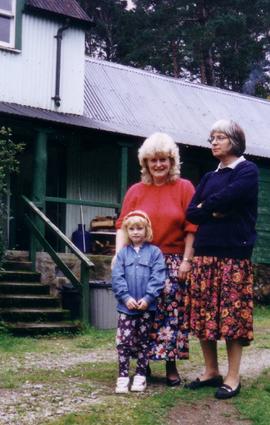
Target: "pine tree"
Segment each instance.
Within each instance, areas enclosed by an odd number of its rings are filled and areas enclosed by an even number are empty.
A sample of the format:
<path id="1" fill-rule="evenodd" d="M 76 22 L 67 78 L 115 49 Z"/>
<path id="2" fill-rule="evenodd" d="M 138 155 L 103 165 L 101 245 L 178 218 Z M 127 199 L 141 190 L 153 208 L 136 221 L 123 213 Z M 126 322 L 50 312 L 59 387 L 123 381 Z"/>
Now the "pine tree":
<path id="1" fill-rule="evenodd" d="M 96 25 L 87 39 L 87 53 L 101 58 L 150 70 L 179 78 L 187 78 L 192 81 L 199 81 L 205 84 L 238 91 L 251 90 L 256 94 L 267 97 L 269 90 L 269 78 L 266 71 L 269 71 L 270 65 L 267 59 L 267 49 L 269 57 L 270 0 L 199 0 L 195 1 L 185 0 L 133 0 L 136 8 L 128 11 L 126 9 L 127 2 L 123 0 L 81 0 L 81 4 L 96 21 Z"/>
<path id="2" fill-rule="evenodd" d="M 93 17 L 95 24 L 92 30 L 87 33 L 86 40 L 86 53 L 89 55 L 102 58 L 110 61 L 117 60 L 117 51 L 121 30 L 124 25 L 124 17 L 126 13 L 127 1 L 125 0 L 80 0 L 80 3 L 89 16 Z"/>

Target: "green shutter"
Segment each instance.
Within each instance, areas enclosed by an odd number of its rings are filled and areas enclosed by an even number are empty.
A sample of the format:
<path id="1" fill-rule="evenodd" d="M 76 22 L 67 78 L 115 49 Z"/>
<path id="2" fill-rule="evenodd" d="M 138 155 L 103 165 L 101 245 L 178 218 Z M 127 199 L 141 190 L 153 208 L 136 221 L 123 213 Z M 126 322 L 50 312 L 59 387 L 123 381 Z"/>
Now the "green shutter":
<path id="1" fill-rule="evenodd" d="M 25 0 L 17 0 L 16 3 L 16 9 L 15 28 L 15 48 L 19 50 L 21 50 L 22 46 L 22 17 Z"/>

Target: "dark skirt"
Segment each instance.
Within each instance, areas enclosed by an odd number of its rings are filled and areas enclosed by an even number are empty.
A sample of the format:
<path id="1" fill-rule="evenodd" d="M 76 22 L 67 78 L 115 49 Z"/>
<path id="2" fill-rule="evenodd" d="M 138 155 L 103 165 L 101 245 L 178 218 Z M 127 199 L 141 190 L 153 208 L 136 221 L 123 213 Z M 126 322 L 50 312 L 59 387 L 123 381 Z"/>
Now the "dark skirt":
<path id="1" fill-rule="evenodd" d="M 178 277 L 178 270 L 181 263 L 181 257 L 175 254 L 165 255 L 165 260 L 167 268 L 167 277 L 165 282 L 165 286 L 159 298 L 155 317 L 150 335 L 150 360 L 165 360 L 188 359 L 189 355 L 188 333 L 189 319 L 188 309 L 189 307 L 189 296 L 187 282 L 179 282 Z"/>
<path id="2" fill-rule="evenodd" d="M 228 340 L 238 340 L 244 345 L 248 345 L 253 338 L 253 268 L 250 260 L 246 259 L 219 259 L 216 257 L 198 256 L 193 258 L 193 267 L 188 279 L 190 287 L 191 300 L 190 325 L 191 330 L 194 335 L 203 340 L 216 341 L 222 338 Z"/>

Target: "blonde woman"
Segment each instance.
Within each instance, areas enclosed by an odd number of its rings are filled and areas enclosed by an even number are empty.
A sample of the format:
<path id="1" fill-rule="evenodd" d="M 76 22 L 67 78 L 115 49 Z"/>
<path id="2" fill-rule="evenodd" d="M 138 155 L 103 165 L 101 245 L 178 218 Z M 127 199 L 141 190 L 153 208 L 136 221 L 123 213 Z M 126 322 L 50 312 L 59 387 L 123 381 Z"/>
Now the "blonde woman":
<path id="1" fill-rule="evenodd" d="M 123 231 L 121 227 L 123 219 L 130 211 L 140 209 L 146 212 L 151 220 L 153 232 L 153 243 L 159 247 L 165 258 L 167 274 L 164 290 L 160 296 L 151 334 L 150 360 L 164 360 L 166 364 L 167 385 L 171 386 L 180 385 L 180 379 L 176 365 L 176 359 L 187 359 L 189 355 L 188 338 L 188 314 L 189 300 L 186 282 L 187 274 L 190 270 L 193 253 L 192 247 L 196 226 L 186 221 L 186 210 L 193 195 L 194 188 L 190 181 L 180 178 L 180 160 L 178 147 L 171 137 L 164 133 L 155 133 L 144 141 L 138 152 L 138 156 L 141 169 L 142 181 L 130 187 L 125 196 L 120 216 L 116 224 L 117 231 L 116 240 L 116 253 L 122 248 L 125 242 Z"/>

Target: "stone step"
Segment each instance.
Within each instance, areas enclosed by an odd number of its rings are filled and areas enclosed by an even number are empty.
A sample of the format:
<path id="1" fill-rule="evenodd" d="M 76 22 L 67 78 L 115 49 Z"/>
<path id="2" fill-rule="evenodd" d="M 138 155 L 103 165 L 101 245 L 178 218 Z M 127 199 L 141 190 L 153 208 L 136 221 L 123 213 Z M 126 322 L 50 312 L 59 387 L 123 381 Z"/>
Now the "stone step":
<path id="1" fill-rule="evenodd" d="M 41 335 L 45 335 L 53 333 L 69 333 L 73 334 L 79 332 L 81 329 L 81 325 L 78 323 L 70 322 L 66 322 L 46 322 L 40 323 L 24 322 L 17 322 L 16 324 L 8 322 L 5 323 L 8 330 L 14 335 L 18 336 L 22 336 L 29 335 L 27 336 Z"/>
<path id="2" fill-rule="evenodd" d="M 57 308 L 61 307 L 60 303 L 60 299 L 53 297 L 49 295 L 20 295 L 0 294 L 0 308 L 10 308 L 8 307 L 17 308 L 29 308 L 27 307 L 34 308 L 32 307 L 39 308 L 46 307 Z"/>
<path id="3" fill-rule="evenodd" d="M 26 308 L 22 309 L 18 308 L 0 308 L 0 316 L 3 321 L 10 322 L 43 322 L 56 321 L 69 320 L 70 316 L 69 310 L 65 310 L 60 308 Z"/>
<path id="4" fill-rule="evenodd" d="M 0 274 L 0 281 L 7 281 L 12 282 L 10 281 L 16 282 L 20 281 L 21 282 L 40 282 L 40 273 L 27 271 L 1 271 Z"/>
<path id="5" fill-rule="evenodd" d="M 5 260 L 2 266 L 5 270 L 10 271 L 31 271 L 32 266 L 32 262 L 28 261 L 15 261 Z"/>
<path id="6" fill-rule="evenodd" d="M 49 295 L 50 293 L 50 286 L 47 284 L 43 284 L 36 282 L 29 283 L 25 282 L 0 282 L 0 294 L 26 294 L 24 295 L 38 294 Z"/>
<path id="7" fill-rule="evenodd" d="M 40 283 L 41 274 L 32 271 L 32 264 L 28 259 L 28 252 L 22 253 L 19 260 L 13 256 L 11 252 L 5 259 L 3 266 L 5 270 L 0 271 L 0 318 L 8 330 L 15 335 L 28 335 L 30 336 L 43 335 L 54 333 L 75 333 L 81 330 L 81 325 L 71 321 L 71 315 L 70 310 L 61 307 L 61 299 L 50 295 L 50 285 Z"/>

